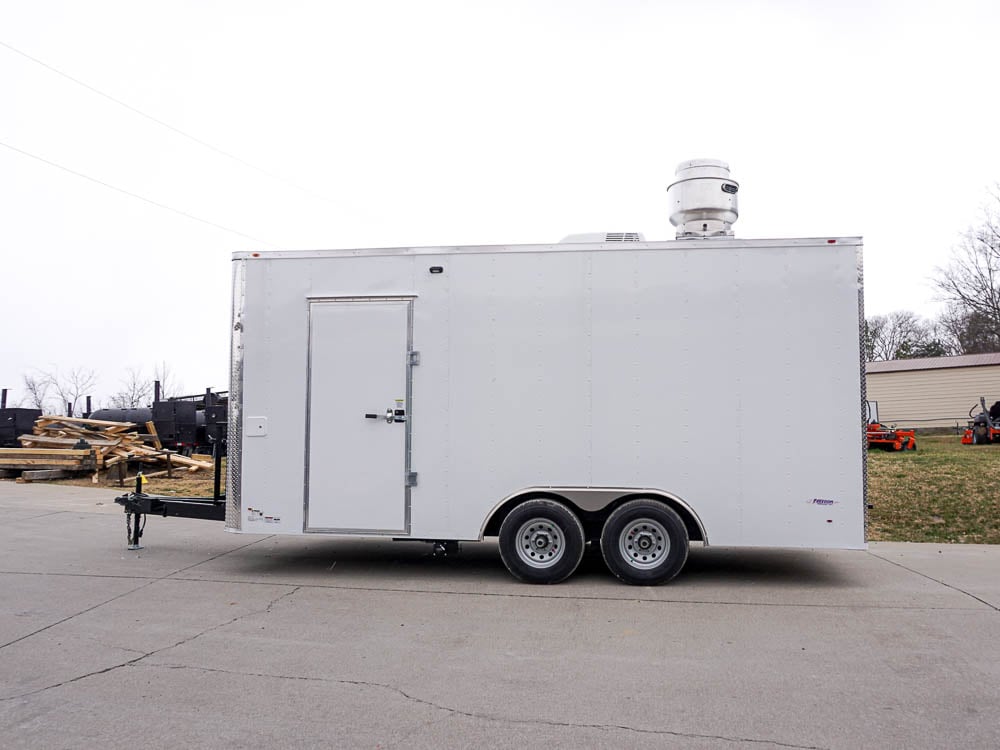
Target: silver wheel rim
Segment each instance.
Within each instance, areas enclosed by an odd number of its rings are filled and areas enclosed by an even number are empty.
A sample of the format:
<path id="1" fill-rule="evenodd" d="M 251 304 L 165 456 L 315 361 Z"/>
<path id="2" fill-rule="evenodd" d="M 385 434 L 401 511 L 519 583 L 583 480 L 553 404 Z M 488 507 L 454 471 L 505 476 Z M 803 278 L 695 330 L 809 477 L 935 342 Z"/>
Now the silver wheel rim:
<path id="1" fill-rule="evenodd" d="M 632 567 L 641 570 L 647 570 L 655 568 L 663 564 L 670 550 L 670 541 L 664 526 L 659 522 L 649 518 L 640 518 L 627 525 L 622 531 L 619 537 L 619 547 L 622 558 Z"/>
<path id="2" fill-rule="evenodd" d="M 530 520 L 521 525 L 516 536 L 516 548 L 519 559 L 528 566 L 538 569 L 548 568 L 556 564 L 563 556 L 565 549 L 565 537 L 559 526 L 549 519 L 538 517 Z"/>

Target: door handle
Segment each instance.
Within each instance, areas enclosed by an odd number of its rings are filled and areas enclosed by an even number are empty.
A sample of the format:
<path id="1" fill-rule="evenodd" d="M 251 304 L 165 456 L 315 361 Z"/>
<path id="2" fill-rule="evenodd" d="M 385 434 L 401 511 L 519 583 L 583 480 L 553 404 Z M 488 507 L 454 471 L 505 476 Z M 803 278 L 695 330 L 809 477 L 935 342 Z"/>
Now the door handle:
<path id="1" fill-rule="evenodd" d="M 380 415 L 376 413 L 367 413 L 363 416 L 367 419 L 371 419 L 376 420 L 381 418 L 388 424 L 405 422 L 406 420 L 405 412 L 401 409 L 395 410 L 392 408 L 387 408 L 384 416 L 380 417 Z"/>

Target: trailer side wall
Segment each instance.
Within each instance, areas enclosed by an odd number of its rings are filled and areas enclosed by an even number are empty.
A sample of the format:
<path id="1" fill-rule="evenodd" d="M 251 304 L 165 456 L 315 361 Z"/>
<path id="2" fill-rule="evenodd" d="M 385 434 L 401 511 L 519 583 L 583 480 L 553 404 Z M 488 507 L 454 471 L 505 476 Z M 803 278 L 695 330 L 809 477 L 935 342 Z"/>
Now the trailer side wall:
<path id="1" fill-rule="evenodd" d="M 404 298 L 412 300 L 412 349 L 419 351 L 419 364 L 409 369 L 412 393 L 405 405 L 411 442 L 408 468 L 417 473 L 416 485 L 405 490 L 400 476 L 399 503 L 407 503 L 409 528 L 391 535 L 439 539 L 477 539 L 489 512 L 501 499 L 523 488 L 554 486 L 654 488 L 680 496 L 698 513 L 713 545 L 859 548 L 865 545 L 859 307 L 859 240 L 735 240 L 536 247 L 272 254 L 247 260 L 243 314 L 243 418 L 265 421 L 265 435 L 244 432 L 239 470 L 242 531 L 302 533 L 308 504 L 368 502 L 352 479 L 353 496 L 338 496 L 336 474 L 324 486 L 325 497 L 307 490 L 307 406 L 310 387 L 337 389 L 338 382 L 309 383 L 309 300 Z M 377 428 L 361 413 L 382 404 L 358 404 L 358 420 L 336 423 L 311 412 L 311 429 L 345 431 L 349 465 L 335 471 L 380 472 L 380 457 L 350 456 L 351 431 Z M 337 467 L 334 457 L 312 456 L 310 472 Z M 365 368 L 365 362 L 346 362 L 344 367 Z M 250 523 L 247 508 L 262 512 Z"/>

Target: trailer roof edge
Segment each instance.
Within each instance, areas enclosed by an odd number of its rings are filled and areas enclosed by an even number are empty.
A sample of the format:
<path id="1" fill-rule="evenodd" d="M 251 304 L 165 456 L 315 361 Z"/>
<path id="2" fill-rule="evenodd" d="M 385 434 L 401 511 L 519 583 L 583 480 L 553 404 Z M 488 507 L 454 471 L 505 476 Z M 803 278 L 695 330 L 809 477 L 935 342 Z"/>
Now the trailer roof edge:
<path id="1" fill-rule="evenodd" d="M 763 248 L 805 247 L 827 245 L 862 246 L 861 236 L 837 236 L 832 237 L 755 239 L 731 238 L 692 239 L 633 242 L 557 243 L 433 246 L 415 246 L 296 250 L 240 251 L 232 253 L 232 260 L 377 256 L 452 255 L 486 253 L 528 253 L 606 251 L 719 249 L 756 247 Z"/>

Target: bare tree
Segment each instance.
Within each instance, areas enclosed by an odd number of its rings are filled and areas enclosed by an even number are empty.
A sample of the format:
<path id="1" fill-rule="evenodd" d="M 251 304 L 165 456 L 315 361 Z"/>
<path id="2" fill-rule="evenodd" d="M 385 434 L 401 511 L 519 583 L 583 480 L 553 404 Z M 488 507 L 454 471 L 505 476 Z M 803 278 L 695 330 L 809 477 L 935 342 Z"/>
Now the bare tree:
<path id="1" fill-rule="evenodd" d="M 866 354 L 869 361 L 897 359 L 912 356 L 911 352 L 928 342 L 930 331 L 928 324 L 913 312 L 900 310 L 884 315 L 876 315 L 866 319 Z"/>
<path id="2" fill-rule="evenodd" d="M 171 368 L 165 361 L 161 361 L 158 365 L 154 366 L 153 377 L 160 382 L 160 395 L 163 400 L 172 396 L 184 395 L 181 392 L 183 387 L 176 379 Z"/>
<path id="3" fill-rule="evenodd" d="M 51 384 L 47 376 L 43 374 L 33 375 L 25 374 L 23 377 L 23 382 L 30 408 L 38 409 L 44 413 L 48 413 L 49 391 Z"/>
<path id="4" fill-rule="evenodd" d="M 91 394 L 97 382 L 97 375 L 93 370 L 77 367 L 65 373 L 60 373 L 57 369 L 43 374 L 51 387 L 59 397 L 61 403 L 58 411 L 69 408 L 74 414 L 78 413 L 78 402 L 84 397 Z"/>
<path id="5" fill-rule="evenodd" d="M 952 251 L 950 262 L 946 267 L 937 269 L 933 281 L 941 298 L 949 303 L 950 308 L 968 316 L 967 320 L 975 323 L 975 328 L 992 340 L 1000 342 L 1000 183 L 991 191 L 989 200 L 982 210 L 982 219 L 980 224 L 967 230 L 958 244 Z"/>
<path id="6" fill-rule="evenodd" d="M 942 333 L 942 339 L 946 341 L 954 354 L 976 354 L 1000 351 L 1000 338 L 992 321 L 981 313 L 968 311 L 953 303 L 937 320 Z"/>
<path id="7" fill-rule="evenodd" d="M 111 396 L 108 403 L 112 408 L 128 409 L 137 408 L 144 405 L 149 401 L 152 388 L 152 383 L 145 375 L 140 368 L 132 368 L 126 369 L 126 375 L 120 382 L 121 386 L 120 390 Z"/>

